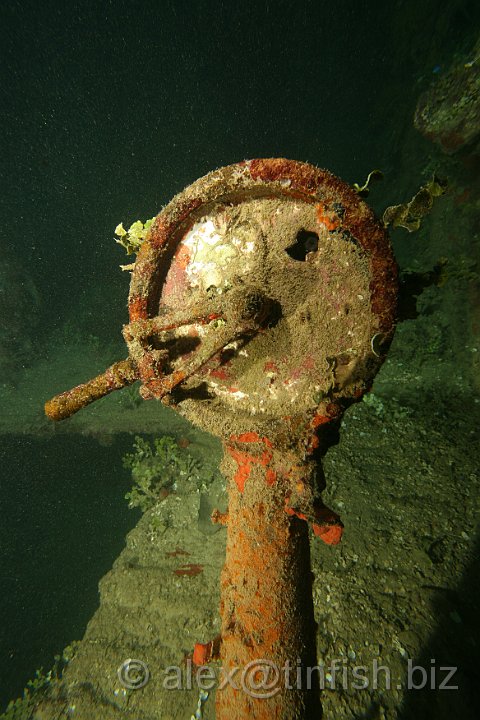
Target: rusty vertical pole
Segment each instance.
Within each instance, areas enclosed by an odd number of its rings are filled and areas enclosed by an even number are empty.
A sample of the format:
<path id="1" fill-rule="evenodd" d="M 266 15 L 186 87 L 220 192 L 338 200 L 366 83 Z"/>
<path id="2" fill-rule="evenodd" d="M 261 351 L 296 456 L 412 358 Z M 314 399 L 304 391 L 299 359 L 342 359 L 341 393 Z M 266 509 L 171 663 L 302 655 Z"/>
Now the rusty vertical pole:
<path id="1" fill-rule="evenodd" d="M 308 717 L 321 718 L 317 672 L 309 676 L 306 669 L 316 666 L 315 627 L 313 608 L 308 527 L 306 522 L 286 512 L 286 500 L 290 493 L 291 480 L 283 457 L 268 438 L 247 432 L 230 439 L 222 467 L 229 480 L 228 530 L 226 560 L 221 579 L 221 603 L 222 635 L 221 656 L 224 685 L 217 692 L 217 720 L 303 720 Z"/>

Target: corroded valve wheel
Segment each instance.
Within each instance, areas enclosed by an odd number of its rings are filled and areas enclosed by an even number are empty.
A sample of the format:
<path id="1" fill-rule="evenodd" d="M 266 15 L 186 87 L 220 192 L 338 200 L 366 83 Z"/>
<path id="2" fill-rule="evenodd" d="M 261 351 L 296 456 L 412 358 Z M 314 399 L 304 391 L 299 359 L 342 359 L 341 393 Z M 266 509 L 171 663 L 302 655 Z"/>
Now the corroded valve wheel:
<path id="1" fill-rule="evenodd" d="M 60 420 L 103 394 L 139 379 L 143 398 L 155 398 L 173 406 L 193 422 L 222 439 L 225 451 L 222 467 L 228 481 L 228 514 L 214 513 L 214 519 L 227 525 L 227 550 L 221 585 L 222 638 L 220 654 L 226 677 L 233 680 L 217 691 L 217 717 L 222 720 L 319 718 L 318 684 L 309 685 L 309 667 L 316 666 L 315 629 L 311 591 L 308 527 L 329 545 L 338 543 L 343 529 L 339 518 L 322 504 L 321 455 L 328 449 L 328 429 L 350 403 L 359 400 L 370 385 L 385 356 L 394 332 L 397 289 L 396 265 L 385 228 L 352 188 L 325 170 L 286 159 L 256 159 L 225 167 L 204 176 L 179 194 L 158 214 L 141 248 L 133 270 L 128 303 L 130 322 L 123 329 L 130 356 L 97 378 L 46 403 L 47 415 Z M 201 645 L 193 656 L 205 660 Z"/>
<path id="2" fill-rule="evenodd" d="M 158 215 L 139 254 L 133 271 L 129 299 L 130 324 L 124 331 L 131 359 L 138 369 L 145 396 L 166 398 L 193 420 L 214 430 L 240 431 L 246 426 L 260 430 L 282 422 L 285 415 L 336 415 L 343 400 L 358 399 L 370 385 L 388 347 L 394 328 L 396 292 L 396 269 L 387 234 L 370 209 L 350 187 L 326 171 L 302 163 L 280 159 L 248 161 L 214 171 L 186 188 Z M 239 308 L 242 296 L 246 305 L 255 298 L 262 318 Z M 177 342 L 164 333 L 172 330 Z M 195 402 L 201 393 L 205 402 Z"/>

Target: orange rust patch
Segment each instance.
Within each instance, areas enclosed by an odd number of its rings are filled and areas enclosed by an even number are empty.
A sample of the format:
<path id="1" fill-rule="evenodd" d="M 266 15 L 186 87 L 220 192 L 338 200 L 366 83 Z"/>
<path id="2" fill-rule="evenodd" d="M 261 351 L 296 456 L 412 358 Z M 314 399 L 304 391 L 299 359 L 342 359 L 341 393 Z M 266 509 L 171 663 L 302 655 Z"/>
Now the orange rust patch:
<path id="1" fill-rule="evenodd" d="M 239 492 L 243 493 L 246 481 L 250 475 L 253 465 L 259 465 L 266 468 L 272 458 L 272 453 L 270 449 L 274 446 L 267 437 L 260 437 L 256 432 L 246 432 L 237 436 L 233 435 L 229 438 L 232 442 L 249 443 L 263 443 L 269 449 L 264 451 L 259 455 L 252 454 L 231 446 L 226 446 L 230 455 L 237 463 L 238 467 L 234 479 L 237 485 Z M 275 482 L 276 474 L 272 469 L 266 472 L 266 480 L 267 484 L 271 485 Z"/>
<path id="2" fill-rule="evenodd" d="M 214 639 L 207 643 L 195 643 L 192 659 L 193 663 L 197 666 L 201 666 L 206 664 L 212 660 L 218 658 L 221 641 L 221 636 L 216 636 Z"/>
<path id="3" fill-rule="evenodd" d="M 327 211 L 323 203 L 320 203 L 315 206 L 318 221 L 321 225 L 325 226 L 328 231 L 332 231 L 338 228 L 340 224 L 340 219 L 331 211 Z"/>
<path id="4" fill-rule="evenodd" d="M 312 528 L 315 535 L 321 539 L 325 543 L 329 545 L 336 545 L 340 543 L 343 533 L 343 526 L 341 525 L 322 526 L 322 525 L 313 524 Z"/>
<path id="5" fill-rule="evenodd" d="M 250 475 L 251 471 L 253 465 L 258 462 L 258 458 L 242 451 L 229 447 L 227 449 L 232 458 L 236 461 L 238 467 L 234 477 L 234 479 L 237 485 L 239 492 L 243 493 L 246 481 Z"/>
<path id="6" fill-rule="evenodd" d="M 260 437 L 257 433 L 253 432 L 246 432 L 237 436 L 233 436 L 232 435 L 231 440 L 235 440 L 239 442 L 256 442 L 260 441 Z"/>
<path id="7" fill-rule="evenodd" d="M 146 240 L 150 243 L 151 247 L 156 249 L 162 247 L 166 243 L 171 225 L 163 215 L 159 214 L 156 218 L 151 226 Z"/>
<path id="8" fill-rule="evenodd" d="M 268 469 L 266 472 L 266 481 L 267 485 L 272 486 L 275 482 L 277 478 L 275 471 Z"/>
<path id="9" fill-rule="evenodd" d="M 264 365 L 264 372 L 268 372 L 277 373 L 279 372 L 277 365 L 272 361 L 266 361 Z"/>
<path id="10" fill-rule="evenodd" d="M 326 173 L 314 167 L 298 161 L 294 161 L 283 158 L 263 158 L 247 161 L 248 169 L 251 177 L 255 180 L 259 180 L 266 183 L 282 180 L 290 180 L 290 185 L 286 188 L 285 195 L 301 197 L 303 193 L 311 194 L 314 193 Z"/>
<path id="11" fill-rule="evenodd" d="M 185 244 L 181 244 L 178 248 L 174 256 L 174 261 L 179 268 L 183 270 L 187 267 L 190 262 L 191 258 L 190 250 Z"/>
<path id="12" fill-rule="evenodd" d="M 166 212 L 165 210 L 158 214 L 153 223 L 147 236 L 147 240 L 154 249 L 158 250 L 167 244 L 172 234 L 177 228 L 189 215 L 192 212 L 202 204 L 202 199 L 197 197 L 188 201 L 184 201 L 180 209 L 177 205 L 177 210 L 174 217 Z"/>
<path id="13" fill-rule="evenodd" d="M 192 659 L 193 663 L 197 666 L 202 666 L 206 664 L 210 661 L 212 653 L 212 649 L 213 641 L 205 644 L 201 643 L 195 643 Z"/>
<path id="14" fill-rule="evenodd" d="M 136 296 L 138 297 L 131 297 L 129 301 L 129 313 L 130 321 L 133 322 L 136 320 L 146 318 L 147 316 L 147 298 Z"/>
<path id="15" fill-rule="evenodd" d="M 315 415 L 311 422 L 311 427 L 315 428 L 323 424 L 327 423 L 331 421 L 331 418 L 327 416 L 319 415 Z"/>
<path id="16" fill-rule="evenodd" d="M 223 380 L 227 380 L 229 377 L 229 375 L 227 371 L 224 367 L 220 367 L 212 370 L 209 373 L 210 377 L 211 377 Z"/>
<path id="17" fill-rule="evenodd" d="M 174 574 L 181 576 L 186 576 L 190 577 L 195 576 L 202 572 L 204 566 L 199 564 L 188 563 L 188 564 L 183 565 L 178 568 L 174 570 Z"/>
<path id="18" fill-rule="evenodd" d="M 313 508 L 313 518 L 302 512 L 291 507 L 287 498 L 285 502 L 285 512 L 290 516 L 295 516 L 304 521 L 311 524 L 314 535 L 319 538 L 328 545 L 335 545 L 339 543 L 343 534 L 344 527 L 338 515 L 327 507 L 323 505 L 318 505 Z"/>

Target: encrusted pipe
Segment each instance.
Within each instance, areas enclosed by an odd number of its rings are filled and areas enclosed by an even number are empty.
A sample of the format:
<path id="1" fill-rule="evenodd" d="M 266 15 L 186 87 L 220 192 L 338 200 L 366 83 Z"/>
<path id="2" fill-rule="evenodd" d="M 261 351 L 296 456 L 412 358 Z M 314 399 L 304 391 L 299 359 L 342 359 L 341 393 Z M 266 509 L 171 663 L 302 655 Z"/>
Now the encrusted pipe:
<path id="1" fill-rule="evenodd" d="M 220 655 L 225 683 L 217 692 L 216 713 L 217 720 L 297 720 L 321 716 L 317 673 L 312 669 L 316 666 L 315 629 L 312 594 L 312 580 L 307 522 L 286 512 L 285 503 L 291 492 L 291 476 L 286 470 L 284 455 L 277 451 L 269 439 L 248 432 L 230 439 L 222 468 L 229 479 L 228 526 L 226 560 L 221 579 L 221 600 L 222 638 Z"/>
<path id="2" fill-rule="evenodd" d="M 51 419 L 56 421 L 66 419 L 89 404 L 113 391 L 134 383 L 138 378 L 136 367 L 131 359 L 127 358 L 112 365 L 103 373 L 97 376 L 86 383 L 77 386 L 70 390 L 57 395 L 45 403 L 45 414 Z"/>

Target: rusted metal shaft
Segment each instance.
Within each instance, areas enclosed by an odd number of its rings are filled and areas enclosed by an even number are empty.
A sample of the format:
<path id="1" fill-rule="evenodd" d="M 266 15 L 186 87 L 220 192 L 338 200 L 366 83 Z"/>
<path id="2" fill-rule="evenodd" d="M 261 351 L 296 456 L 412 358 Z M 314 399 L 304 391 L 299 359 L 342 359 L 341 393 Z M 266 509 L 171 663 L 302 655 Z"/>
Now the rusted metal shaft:
<path id="1" fill-rule="evenodd" d="M 114 391 L 122 388 L 135 382 L 138 378 L 136 367 L 129 357 L 112 365 L 103 373 L 83 384 L 77 386 L 70 390 L 57 395 L 45 403 L 45 414 L 52 420 L 59 421 L 67 418 L 94 401 Z"/>
<path id="2" fill-rule="evenodd" d="M 229 478 L 228 534 L 226 560 L 221 579 L 221 606 L 222 628 L 221 658 L 223 677 L 228 680 L 217 691 L 216 717 L 220 720 L 302 720 L 308 717 L 321 718 L 318 676 L 314 670 L 310 675 L 308 668 L 316 667 L 315 628 L 313 608 L 308 527 L 306 522 L 287 513 L 285 507 L 290 481 L 285 465 L 267 438 L 260 438 L 252 432 L 236 437 L 234 445 L 228 444 L 222 468 Z"/>

